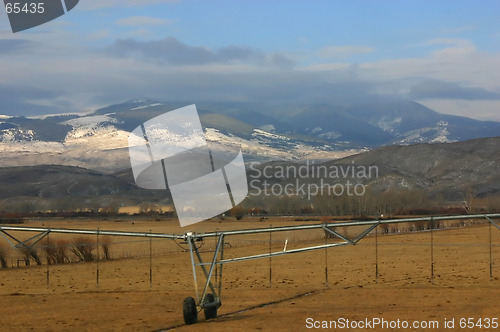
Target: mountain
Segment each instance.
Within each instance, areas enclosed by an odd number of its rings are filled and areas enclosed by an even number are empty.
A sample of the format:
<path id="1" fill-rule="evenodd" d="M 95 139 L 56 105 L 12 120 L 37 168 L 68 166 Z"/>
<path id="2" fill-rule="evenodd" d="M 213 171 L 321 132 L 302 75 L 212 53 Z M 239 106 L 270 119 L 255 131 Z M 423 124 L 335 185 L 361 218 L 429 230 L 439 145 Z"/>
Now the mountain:
<path id="1" fill-rule="evenodd" d="M 452 143 L 420 144 L 405 146 L 392 146 L 384 147 L 362 154 L 336 161 L 340 164 L 375 165 L 380 165 L 380 176 L 373 183 L 386 189 L 393 185 L 410 189 L 420 189 L 436 194 L 440 193 L 450 200 L 457 200 L 464 197 L 466 191 L 471 190 L 476 196 L 481 197 L 500 194 L 500 137 L 494 137 Z"/>
<path id="2" fill-rule="evenodd" d="M 335 160 L 321 163 L 317 162 L 299 163 L 281 162 L 265 163 L 251 166 L 249 172 L 249 179 L 260 179 L 254 184 L 262 186 L 264 178 L 271 185 L 278 182 L 282 188 L 288 184 L 295 185 L 298 179 L 300 183 L 313 184 L 320 184 L 322 179 L 324 183 L 332 186 L 338 183 L 345 185 L 348 181 L 353 184 L 361 183 L 375 192 L 386 192 L 392 190 L 402 190 L 418 192 L 423 192 L 432 197 L 440 196 L 451 201 L 459 201 L 463 199 L 467 192 L 473 193 L 476 198 L 500 195 L 500 137 L 493 137 L 452 143 L 426 143 L 410 145 L 396 145 L 383 147 L 362 153 Z M 302 169 L 302 173 L 293 173 L 301 167 L 306 167 L 309 171 Z M 288 170 L 283 177 L 279 171 L 282 169 Z M 266 177 L 264 171 L 265 167 L 267 174 L 276 175 L 271 177 Z"/>
<path id="3" fill-rule="evenodd" d="M 6 117 L 0 118 L 0 142 L 31 141 L 56 141 L 63 142 L 71 128 L 70 126 L 53 122 L 47 119 L 33 119 L 22 117 L 10 117 Z M 60 122 L 63 118 L 62 116 L 57 118 Z"/>
<path id="4" fill-rule="evenodd" d="M 284 104 L 235 103 L 213 103 L 201 102 L 196 104 L 208 140 L 221 148 L 235 143 L 241 145 L 247 161 L 256 160 L 270 160 L 335 159 L 371 149 L 394 144 L 407 144 L 441 142 L 452 142 L 500 135 L 500 123 L 474 120 L 467 118 L 441 114 L 412 101 L 388 100 L 368 103 L 356 103 L 332 105 L 318 104 L 288 105 Z M 190 103 L 135 100 L 102 108 L 88 114 L 72 114 L 50 115 L 27 118 L 21 117 L 0 116 L 0 151 L 2 155 L 2 166 L 24 166 L 46 164 L 56 164 L 78 166 L 110 173 L 130 167 L 127 148 L 129 132 L 146 121 L 171 110 L 185 106 Z"/>
<path id="5" fill-rule="evenodd" d="M 415 102 L 407 101 L 395 101 L 390 104 L 380 102 L 353 104 L 348 107 L 348 112 L 354 116 L 364 119 L 369 123 L 392 135 L 392 144 L 407 144 L 433 142 L 448 142 L 461 141 L 484 137 L 491 137 L 500 135 L 499 127 L 497 122 L 485 121 L 479 121 L 464 117 L 441 114 Z"/>
<path id="6" fill-rule="evenodd" d="M 17 208 L 18 202 L 28 202 L 30 206 L 35 206 L 39 209 L 67 208 L 88 208 L 94 205 L 100 206 L 113 205 L 136 205 L 146 201 L 167 204 L 172 201 L 167 191 L 145 190 L 137 187 L 128 177 L 121 174 L 110 175 L 78 167 L 54 165 L 44 165 L 42 166 L 0 167 L 0 181 L 2 185 L 0 189 L 0 212 L 4 207 Z"/>
<path id="7" fill-rule="evenodd" d="M 247 175 L 249 183 L 250 196 L 255 197 L 254 190 L 259 187 L 263 189 L 265 180 L 268 187 L 278 184 L 281 189 L 290 186 L 292 191 L 298 189 L 297 185 L 327 184 L 331 186 L 342 184 L 345 188 L 348 180 L 352 185 L 363 184 L 375 198 L 381 196 L 391 205 L 390 198 L 384 198 L 383 194 L 392 192 L 396 197 L 411 192 L 410 203 L 418 205 L 414 197 L 426 197 L 427 201 L 436 198 L 447 201 L 462 202 L 469 194 L 477 198 L 500 197 L 500 137 L 494 137 L 460 142 L 388 146 L 336 160 L 326 162 L 310 161 L 306 162 L 286 161 L 259 162 L 247 163 Z M 0 168 L 0 211 L 6 207 L 11 208 L 20 202 L 29 202 L 30 206 L 47 209 L 60 208 L 77 208 L 99 206 L 137 205 L 143 203 L 173 204 L 169 192 L 164 190 L 147 190 L 139 188 L 135 185 L 130 167 L 112 175 L 78 167 L 51 165 L 40 166 L 4 167 Z M 275 202 L 279 202 L 280 198 L 261 195 L 257 201 Z M 289 203 L 297 205 L 311 203 L 310 198 L 291 195 L 292 199 L 300 199 L 302 203 Z M 371 176 L 363 176 L 358 172 L 363 169 L 367 170 L 373 168 Z M 331 197 L 329 202 L 340 201 L 339 197 Z"/>

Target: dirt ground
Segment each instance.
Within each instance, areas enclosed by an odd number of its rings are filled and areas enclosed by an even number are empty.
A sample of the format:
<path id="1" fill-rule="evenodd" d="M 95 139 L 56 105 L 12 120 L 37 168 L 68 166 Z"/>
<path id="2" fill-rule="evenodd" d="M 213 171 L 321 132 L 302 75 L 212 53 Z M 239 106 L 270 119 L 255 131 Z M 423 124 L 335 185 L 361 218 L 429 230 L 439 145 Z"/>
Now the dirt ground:
<path id="1" fill-rule="evenodd" d="M 128 238 L 115 238 L 111 245 L 112 260 L 96 262 L 34 266 L 0 269 L 0 331 L 153 331 L 170 330 L 187 331 L 199 329 L 210 331 L 252 331 L 259 330 L 290 331 L 305 330 L 324 321 L 370 321 L 379 319 L 387 324 L 397 324 L 435 321 L 440 325 L 428 330 L 445 330 L 444 321 L 453 322 L 457 331 L 461 319 L 473 319 L 476 326 L 472 330 L 483 330 L 487 320 L 500 320 L 500 230 L 491 229 L 492 241 L 493 277 L 490 281 L 489 227 L 484 225 L 432 232 L 433 241 L 434 277 L 431 283 L 431 232 L 424 232 L 377 236 L 377 249 L 374 236 L 368 237 L 355 246 L 346 246 L 275 257 L 224 265 L 222 301 L 218 319 L 205 321 L 203 313 L 199 313 L 199 324 L 184 326 L 182 318 L 182 299 L 194 295 L 189 254 L 171 240 L 140 240 Z M 60 221 L 31 221 L 28 226 L 77 228 L 184 233 L 173 221 Z M 194 225 L 191 230 L 198 232 L 233 229 L 315 223 L 319 221 L 296 221 L 292 218 L 248 219 L 241 221 L 211 221 Z M 225 257 L 233 257 L 269 252 L 269 234 L 226 238 Z M 271 239 L 273 251 L 282 250 L 287 238 L 287 249 L 324 243 L 322 232 L 308 232 L 275 234 Z M 208 241 L 202 248 L 205 260 L 209 258 L 214 245 Z M 152 248 L 152 283 L 150 283 L 150 244 Z M 21 239 L 35 235 L 16 233 Z M 389 330 L 379 324 L 374 330 Z M 349 231 L 350 237 L 363 229 Z M 56 239 L 64 235 L 51 235 L 51 239 Z M 376 260 L 379 275 L 376 279 Z"/>

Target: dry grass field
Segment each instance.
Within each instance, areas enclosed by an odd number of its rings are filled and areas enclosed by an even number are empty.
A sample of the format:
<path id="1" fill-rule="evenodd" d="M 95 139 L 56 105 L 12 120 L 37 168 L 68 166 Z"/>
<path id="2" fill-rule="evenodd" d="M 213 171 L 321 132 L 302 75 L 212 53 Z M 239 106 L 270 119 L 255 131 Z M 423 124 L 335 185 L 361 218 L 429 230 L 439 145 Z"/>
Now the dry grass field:
<path id="1" fill-rule="evenodd" d="M 489 227 L 484 224 L 467 227 L 433 232 L 434 246 L 434 280 L 431 284 L 431 265 L 430 232 L 378 235 L 378 281 L 375 276 L 375 237 L 368 237 L 356 245 L 282 256 L 273 258 L 231 263 L 224 266 L 222 301 L 218 319 L 206 321 L 200 312 L 198 324 L 184 327 L 182 317 L 182 299 L 194 295 L 189 254 L 171 240 L 152 240 L 152 284 L 150 278 L 149 240 L 129 238 L 114 238 L 110 246 L 111 260 L 99 261 L 99 283 L 97 287 L 97 262 L 51 265 L 31 266 L 0 269 L 0 331 L 156 331 L 160 330 L 249 331 L 262 330 L 285 331 L 307 330 L 306 320 L 329 321 L 342 319 L 359 320 L 378 318 L 388 321 L 438 321 L 440 326 L 430 330 L 444 330 L 444 320 L 455 319 L 455 329 L 461 318 L 483 319 L 500 317 L 500 268 L 500 230 L 492 229 L 494 267 L 492 281 L 489 274 Z M 118 230 L 184 233 L 173 221 L 54 221 L 30 221 L 29 226 Z M 247 218 L 241 221 L 208 221 L 189 228 L 196 232 L 299 224 L 316 223 L 320 221 L 296 221 L 292 218 L 272 218 L 265 220 Z M 225 257 L 233 257 L 267 252 L 269 248 L 269 234 L 226 238 Z M 282 250 L 286 238 L 289 248 L 325 242 L 322 232 L 310 231 L 300 233 L 272 234 L 272 250 Z M 207 240 L 203 247 L 205 259 L 209 257 L 214 244 Z M 49 240 L 70 239 L 68 235 L 52 234 Z M 10 252 L 9 264 L 17 262 L 15 252 Z M 15 233 L 25 239 L 35 234 Z M 325 277 L 326 265 L 328 269 L 328 284 Z M 271 285 L 269 279 L 270 265 L 272 269 Z"/>

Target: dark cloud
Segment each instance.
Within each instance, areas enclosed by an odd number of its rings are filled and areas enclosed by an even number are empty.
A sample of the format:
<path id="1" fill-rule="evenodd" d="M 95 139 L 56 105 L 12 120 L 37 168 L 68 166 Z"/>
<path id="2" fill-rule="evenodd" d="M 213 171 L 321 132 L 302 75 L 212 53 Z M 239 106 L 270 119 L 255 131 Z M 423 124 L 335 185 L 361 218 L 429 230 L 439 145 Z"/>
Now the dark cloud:
<path id="1" fill-rule="evenodd" d="M 284 55 L 280 53 L 273 53 L 269 58 L 269 63 L 270 63 L 275 66 L 282 68 L 290 68 L 294 66 L 294 61 Z"/>
<path id="2" fill-rule="evenodd" d="M 0 55 L 3 54 L 11 54 L 20 52 L 24 52 L 30 49 L 35 43 L 31 41 L 22 39 L 1 39 L 0 42 Z"/>
<path id="3" fill-rule="evenodd" d="M 118 40 L 107 49 L 107 53 L 120 57 L 140 57 L 149 61 L 164 62 L 176 65 L 193 65 L 216 64 L 241 63 L 262 64 L 268 63 L 282 65 L 286 63 L 288 67 L 293 62 L 284 55 L 274 55 L 268 60 L 265 54 L 248 47 L 231 45 L 215 50 L 198 46 L 190 46 L 183 43 L 173 37 L 168 37 L 164 39 L 153 41 L 140 41 L 133 39 Z"/>
<path id="4" fill-rule="evenodd" d="M 19 116 L 25 116 L 45 114 L 54 113 L 58 113 L 66 111 L 64 108 L 56 108 L 37 104 L 30 102 L 31 100 L 44 99 L 51 99 L 61 95 L 59 91 L 26 86 L 12 86 L 4 84 L 0 84 L 0 114 Z"/>
<path id="5" fill-rule="evenodd" d="M 482 88 L 472 87 L 464 87 L 455 83 L 436 80 L 425 80 L 411 87 L 409 94 L 410 97 L 416 99 L 452 99 L 475 100 L 500 100 L 500 94 Z"/>
<path id="6" fill-rule="evenodd" d="M 108 47 L 79 55 L 70 61 L 65 54 L 37 59 L 36 67 L 28 78 L 16 75 L 15 66 L 3 66 L 4 85 L 0 84 L 0 114 L 21 115 L 80 111 L 90 106 L 112 104 L 135 98 L 184 101 L 191 103 L 203 101 L 232 101 L 306 103 L 347 103 L 388 98 L 405 98 L 414 99 L 434 98 L 482 100 L 499 100 L 498 94 L 479 88 L 464 87 L 459 84 L 436 80 L 424 76 L 397 78 L 378 77 L 368 70 L 355 64 L 350 65 L 299 67 L 284 53 L 266 53 L 244 46 L 228 46 L 216 49 L 188 45 L 170 36 L 162 40 L 142 41 L 132 39 L 118 40 Z M 30 47 L 29 42 L 0 40 L 0 50 Z M 75 69 L 75 61 L 81 61 L 82 68 Z M 195 70 L 184 65 L 196 66 Z"/>
<path id="7" fill-rule="evenodd" d="M 261 62 L 265 61 L 265 56 L 261 53 L 247 47 L 240 47 L 232 45 L 230 46 L 224 47 L 218 50 L 215 57 L 218 62 L 239 61 L 252 62 Z"/>

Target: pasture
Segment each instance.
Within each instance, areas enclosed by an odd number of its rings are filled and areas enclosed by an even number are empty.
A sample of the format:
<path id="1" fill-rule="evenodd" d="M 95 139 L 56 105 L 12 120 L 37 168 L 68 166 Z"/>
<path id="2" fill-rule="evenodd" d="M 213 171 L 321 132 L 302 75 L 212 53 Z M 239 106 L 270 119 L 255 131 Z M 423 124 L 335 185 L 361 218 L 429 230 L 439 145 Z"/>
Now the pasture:
<path id="1" fill-rule="evenodd" d="M 46 266 L 43 249 L 39 249 L 43 265 L 17 266 L 18 252 L 10 251 L 7 262 L 15 267 L 0 269 L 0 330 L 41 331 L 154 331 L 170 329 L 182 331 L 201 329 L 210 331 L 263 330 L 289 331 L 306 330 L 306 320 L 328 321 L 341 319 L 362 320 L 377 317 L 387 320 L 433 320 L 442 322 L 455 318 L 455 325 L 462 318 L 500 318 L 498 309 L 500 294 L 500 230 L 491 229 L 493 276 L 490 280 L 489 226 L 485 222 L 456 228 L 432 231 L 433 253 L 430 246 L 431 231 L 371 235 L 355 246 L 340 247 L 224 265 L 222 301 L 218 319 L 205 321 L 201 312 L 198 325 L 185 326 L 182 317 L 182 299 L 193 294 L 193 281 L 189 257 L 182 246 L 172 240 L 156 240 L 116 237 L 109 243 L 109 260 L 104 260 L 101 248 L 99 261 L 76 262 Z M 286 239 L 288 249 L 303 245 L 323 244 L 326 240 L 321 230 L 290 233 L 229 237 L 224 248 L 226 258 L 264 253 L 283 249 Z M 175 220 L 45 220 L 30 221 L 28 226 L 157 232 L 181 234 L 188 230 L 179 228 Z M 242 220 L 213 220 L 194 225 L 188 229 L 195 232 L 320 223 L 319 219 L 298 221 L 294 217 L 261 219 L 249 217 Z M 73 241 L 73 235 L 55 234 L 39 242 L 40 248 L 52 241 Z M 210 257 L 215 244 L 207 240 L 203 245 L 204 257 Z M 17 233 L 22 240 L 34 235 Z M 431 256 L 433 260 L 433 274 L 431 278 Z M 96 241 L 95 237 L 89 237 L 88 242 Z M 342 230 L 348 234 L 357 230 Z"/>

